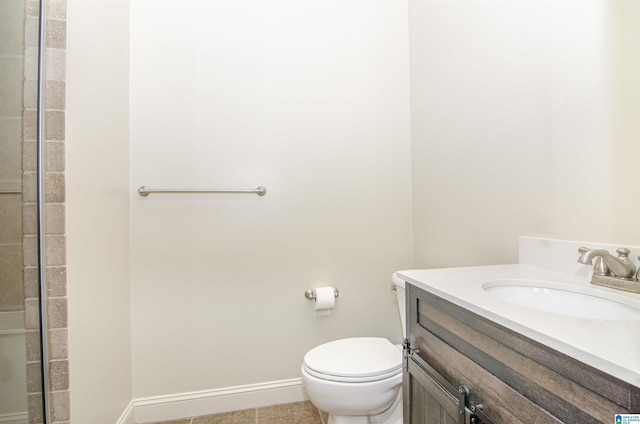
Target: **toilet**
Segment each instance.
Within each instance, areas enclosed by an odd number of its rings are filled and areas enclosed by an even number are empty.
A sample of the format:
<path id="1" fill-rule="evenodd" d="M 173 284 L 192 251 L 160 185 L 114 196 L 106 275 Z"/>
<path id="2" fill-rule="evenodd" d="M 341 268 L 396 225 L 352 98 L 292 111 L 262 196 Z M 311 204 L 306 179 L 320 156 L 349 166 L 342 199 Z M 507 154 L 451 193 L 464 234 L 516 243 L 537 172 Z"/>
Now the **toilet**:
<path id="1" fill-rule="evenodd" d="M 303 385 L 311 402 L 319 409 L 329 414 L 329 424 L 402 424 L 402 347 L 393 344 L 385 338 L 371 337 L 357 337 L 336 340 L 314 347 L 305 354 L 301 372 Z M 392 280 L 395 288 L 402 326 L 403 338 L 405 334 L 405 283 L 393 273 Z"/>

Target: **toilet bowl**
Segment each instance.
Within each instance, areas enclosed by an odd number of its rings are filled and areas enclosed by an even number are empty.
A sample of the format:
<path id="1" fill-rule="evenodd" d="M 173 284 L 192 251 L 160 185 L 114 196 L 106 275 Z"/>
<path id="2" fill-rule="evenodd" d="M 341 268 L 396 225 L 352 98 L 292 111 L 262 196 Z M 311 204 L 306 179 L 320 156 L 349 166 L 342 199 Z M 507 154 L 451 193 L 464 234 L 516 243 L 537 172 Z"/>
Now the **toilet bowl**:
<path id="1" fill-rule="evenodd" d="M 394 345 L 386 338 L 370 337 L 356 337 L 332 341 L 313 348 L 306 353 L 301 369 L 303 385 L 311 402 L 319 409 L 329 414 L 329 424 L 402 424 L 402 346 Z M 403 337 L 405 332 L 404 325 L 404 282 L 393 278 L 403 325 Z"/>

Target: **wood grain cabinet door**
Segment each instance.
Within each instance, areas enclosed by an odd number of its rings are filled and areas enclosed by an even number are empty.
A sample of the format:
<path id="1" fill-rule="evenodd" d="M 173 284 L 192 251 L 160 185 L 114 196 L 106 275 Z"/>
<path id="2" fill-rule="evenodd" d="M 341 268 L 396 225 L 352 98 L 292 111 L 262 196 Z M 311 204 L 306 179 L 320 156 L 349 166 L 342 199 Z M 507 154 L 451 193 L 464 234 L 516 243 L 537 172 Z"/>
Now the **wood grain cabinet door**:
<path id="1" fill-rule="evenodd" d="M 404 403 L 405 407 L 404 415 L 406 424 L 461 424 L 459 420 L 459 402 L 457 398 L 440 384 L 435 378 L 425 371 L 413 358 L 409 358 L 407 362 L 407 367 L 405 371 Z"/>
<path id="2" fill-rule="evenodd" d="M 418 424 L 496 424 L 480 409 L 473 408 L 469 403 L 469 389 L 463 386 L 456 388 L 441 375 L 420 358 L 417 352 L 410 352 L 410 349 L 405 349 L 404 390 L 404 422 Z"/>

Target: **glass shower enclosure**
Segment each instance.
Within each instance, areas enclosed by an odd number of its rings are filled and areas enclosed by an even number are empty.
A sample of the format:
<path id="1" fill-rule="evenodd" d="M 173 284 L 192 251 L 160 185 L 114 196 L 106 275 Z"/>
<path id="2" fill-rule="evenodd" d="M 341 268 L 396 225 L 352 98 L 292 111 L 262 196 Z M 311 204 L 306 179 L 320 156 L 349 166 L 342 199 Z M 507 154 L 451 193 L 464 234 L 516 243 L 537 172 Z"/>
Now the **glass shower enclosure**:
<path id="1" fill-rule="evenodd" d="M 44 240 L 39 235 L 43 227 L 44 217 L 42 210 L 41 168 L 44 162 L 43 148 L 40 142 L 44 121 L 40 106 L 42 102 L 42 71 L 41 36 L 44 32 L 41 1 L 27 0 L 0 0 L 0 423 L 20 424 L 48 422 L 48 407 L 45 401 L 46 375 L 47 351 L 42 349 L 46 326 L 41 313 L 44 307 L 40 299 L 44 286 L 44 277 L 40 271 Z"/>

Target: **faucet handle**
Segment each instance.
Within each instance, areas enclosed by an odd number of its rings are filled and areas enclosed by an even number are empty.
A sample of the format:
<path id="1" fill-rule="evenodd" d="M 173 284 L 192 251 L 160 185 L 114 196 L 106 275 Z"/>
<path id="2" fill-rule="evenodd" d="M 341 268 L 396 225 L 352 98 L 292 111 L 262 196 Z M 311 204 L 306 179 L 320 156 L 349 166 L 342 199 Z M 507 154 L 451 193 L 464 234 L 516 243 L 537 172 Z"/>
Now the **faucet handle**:
<path id="1" fill-rule="evenodd" d="M 619 256 L 617 257 L 621 258 L 625 258 L 628 257 L 631 252 L 628 248 L 619 248 L 615 251 L 617 252 Z"/>

